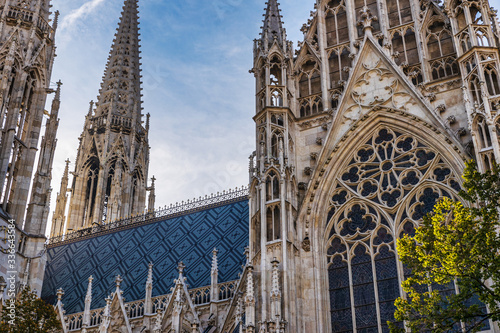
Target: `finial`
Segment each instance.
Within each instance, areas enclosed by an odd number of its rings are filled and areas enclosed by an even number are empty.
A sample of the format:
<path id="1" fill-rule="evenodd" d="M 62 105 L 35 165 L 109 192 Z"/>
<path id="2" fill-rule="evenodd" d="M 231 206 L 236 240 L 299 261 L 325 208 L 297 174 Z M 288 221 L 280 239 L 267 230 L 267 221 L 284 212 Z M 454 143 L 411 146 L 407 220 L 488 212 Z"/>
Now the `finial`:
<path id="1" fill-rule="evenodd" d="M 89 110 L 88 115 L 91 116 L 92 116 L 94 104 L 94 102 L 92 99 L 89 103 L 90 107 L 89 105 Z"/>
<path id="2" fill-rule="evenodd" d="M 121 283 L 123 280 L 120 275 L 117 275 L 115 279 L 116 287 L 119 288 Z"/>
<path id="3" fill-rule="evenodd" d="M 148 266 L 149 267 L 148 269 L 148 273 L 147 284 L 152 284 L 153 282 L 153 266 L 154 266 L 152 262 L 150 262 Z"/>
<path id="4" fill-rule="evenodd" d="M 217 257 L 218 251 L 215 247 L 212 252 L 213 253 L 212 264 L 212 273 L 217 272 L 218 270 L 218 264 Z"/>
<path id="5" fill-rule="evenodd" d="M 250 251 L 248 246 L 246 246 L 244 250 L 244 254 L 246 259 L 246 263 L 249 263 Z"/>
<path id="6" fill-rule="evenodd" d="M 186 266 L 184 265 L 182 261 L 180 263 L 179 261 L 178 267 L 179 275 L 182 275 L 184 270 Z"/>
<path id="7" fill-rule="evenodd" d="M 62 297 L 64 294 L 64 290 L 61 288 L 60 287 L 57 291 L 56 296 L 57 294 L 57 299 L 58 301 L 62 301 Z"/>
<path id="8" fill-rule="evenodd" d="M 56 100 L 60 100 L 61 87 L 63 84 L 61 80 L 60 80 L 56 82 L 56 86 L 57 85 L 55 98 Z"/>
<path id="9" fill-rule="evenodd" d="M 371 32 L 373 28 L 372 26 L 372 22 L 375 22 L 379 20 L 376 16 L 372 15 L 371 10 L 366 6 L 364 6 L 362 10 L 360 12 L 360 20 L 358 21 L 358 25 L 363 26 L 363 30 L 365 31 L 369 31 Z"/>

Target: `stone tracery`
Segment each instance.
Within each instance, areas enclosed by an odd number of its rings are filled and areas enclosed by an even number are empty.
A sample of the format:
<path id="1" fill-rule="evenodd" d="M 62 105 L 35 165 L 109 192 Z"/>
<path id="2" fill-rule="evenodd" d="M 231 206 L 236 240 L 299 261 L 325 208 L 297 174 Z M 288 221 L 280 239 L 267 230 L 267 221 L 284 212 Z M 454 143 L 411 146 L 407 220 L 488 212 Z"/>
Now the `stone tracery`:
<path id="1" fill-rule="evenodd" d="M 380 127 L 360 146 L 353 152 L 349 161 L 341 170 L 332 191 L 325 235 L 329 280 L 331 318 L 333 332 L 351 331 L 354 326 L 358 329 L 380 329 L 384 332 L 388 331 L 386 322 L 393 319 L 394 301 L 400 294 L 399 284 L 404 278 L 403 267 L 396 261 L 395 239 L 405 234 L 411 234 L 419 220 L 430 210 L 438 199 L 445 196 L 456 198 L 456 193 L 460 188 L 457 176 L 438 152 L 413 135 L 394 130 L 388 127 Z"/>

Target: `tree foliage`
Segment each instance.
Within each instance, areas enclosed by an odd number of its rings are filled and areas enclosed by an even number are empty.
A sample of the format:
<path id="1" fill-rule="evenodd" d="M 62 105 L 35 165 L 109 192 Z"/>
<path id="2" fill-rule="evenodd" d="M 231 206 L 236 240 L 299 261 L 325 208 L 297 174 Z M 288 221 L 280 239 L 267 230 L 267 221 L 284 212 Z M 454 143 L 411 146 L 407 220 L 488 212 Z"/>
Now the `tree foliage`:
<path id="1" fill-rule="evenodd" d="M 464 185 L 460 195 L 468 205 L 445 197 L 436 204 L 433 211 L 424 218 L 423 223 L 416 231 L 414 236 L 406 236 L 398 240 L 397 251 L 407 271 L 411 270 L 410 276 L 402 284 L 407 296 L 396 300 L 395 320 L 404 322 L 414 332 L 476 332 L 489 325 L 488 320 L 500 321 L 500 224 L 499 220 L 500 200 L 500 182 L 499 167 L 495 165 L 492 171 L 481 174 L 473 162 L 468 162 L 464 174 Z M 391 332 L 402 332 L 403 330 L 390 322 Z M 460 292 L 443 292 L 445 286 Z M 489 308 L 487 313 L 485 305 Z"/>
<path id="2" fill-rule="evenodd" d="M 23 291 L 18 294 L 15 300 L 15 306 L 13 311 L 9 308 L 10 304 L 8 300 L 1 314 L 0 329 L 0 333 L 40 333 L 55 332 L 61 330 L 61 324 L 57 317 L 56 311 L 53 306 L 46 303 L 27 287 Z"/>

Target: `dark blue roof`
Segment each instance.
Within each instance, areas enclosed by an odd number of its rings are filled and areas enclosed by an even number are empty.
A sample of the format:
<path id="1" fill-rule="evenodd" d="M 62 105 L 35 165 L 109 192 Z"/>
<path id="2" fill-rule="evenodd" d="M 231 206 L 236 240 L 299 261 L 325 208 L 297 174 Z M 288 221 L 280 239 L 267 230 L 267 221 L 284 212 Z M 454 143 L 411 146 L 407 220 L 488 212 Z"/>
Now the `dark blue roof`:
<path id="1" fill-rule="evenodd" d="M 149 262 L 154 262 L 153 275 L 154 279 L 153 296 L 168 294 L 178 273 L 177 266 L 179 261 L 183 261 L 186 266 L 185 275 L 190 288 L 194 288 L 209 285 L 212 254 L 214 248 L 218 248 L 219 276 L 219 283 L 237 279 L 245 259 L 244 249 L 248 244 L 248 202 L 245 196 L 238 200 L 211 206 L 149 223 L 145 223 L 122 230 L 103 234 L 93 237 L 52 246 L 47 251 L 47 261 L 41 298 L 55 304 L 57 288 L 62 288 L 65 293 L 63 297 L 64 308 L 68 314 L 83 311 L 89 275 L 93 276 L 92 308 L 105 307 L 105 299 L 115 288 L 114 280 L 116 275 L 122 275 L 123 281 L 121 285 L 127 302 L 145 298 L 145 286 Z"/>

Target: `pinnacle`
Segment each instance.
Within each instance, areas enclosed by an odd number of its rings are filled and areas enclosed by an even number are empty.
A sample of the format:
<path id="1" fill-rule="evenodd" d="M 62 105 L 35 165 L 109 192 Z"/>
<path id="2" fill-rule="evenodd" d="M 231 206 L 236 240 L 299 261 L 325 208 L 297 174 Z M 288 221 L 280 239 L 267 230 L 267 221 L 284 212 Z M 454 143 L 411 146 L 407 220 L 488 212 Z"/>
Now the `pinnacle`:
<path id="1" fill-rule="evenodd" d="M 267 37 L 269 41 L 272 41 L 275 36 L 280 43 L 284 42 L 283 41 L 283 26 L 282 17 L 280 14 L 279 3 L 275 0 L 270 0 L 266 3 L 267 5 L 266 12 L 265 12 L 261 36 L 264 38 L 267 31 Z"/>

